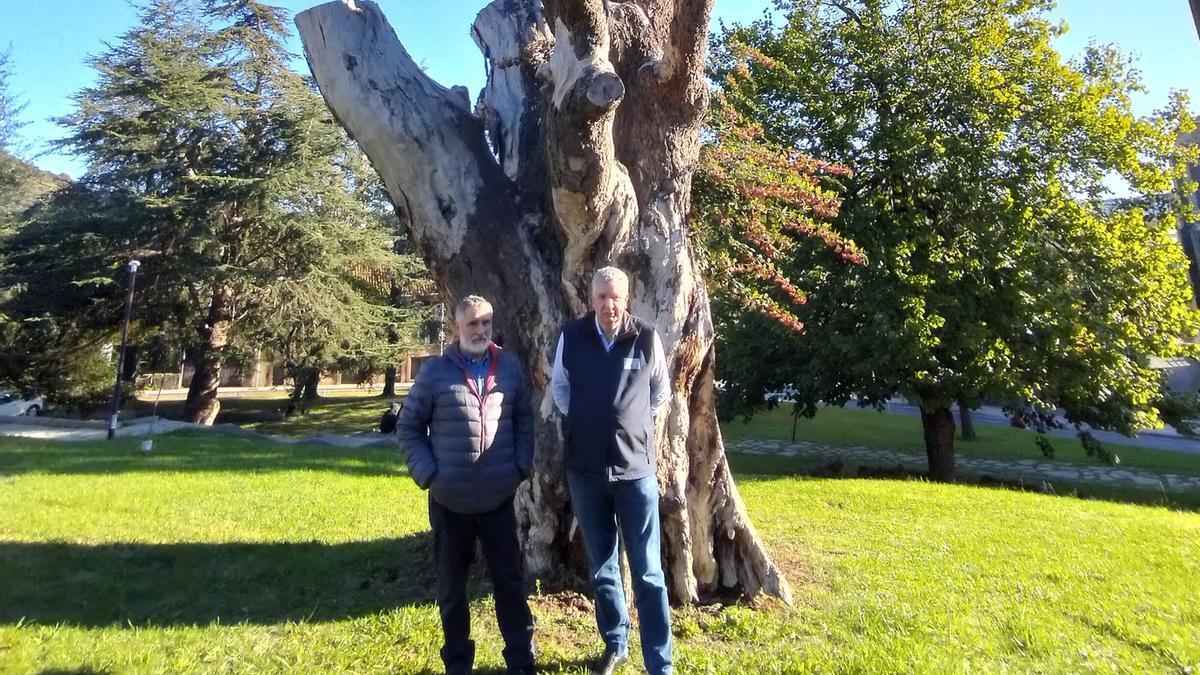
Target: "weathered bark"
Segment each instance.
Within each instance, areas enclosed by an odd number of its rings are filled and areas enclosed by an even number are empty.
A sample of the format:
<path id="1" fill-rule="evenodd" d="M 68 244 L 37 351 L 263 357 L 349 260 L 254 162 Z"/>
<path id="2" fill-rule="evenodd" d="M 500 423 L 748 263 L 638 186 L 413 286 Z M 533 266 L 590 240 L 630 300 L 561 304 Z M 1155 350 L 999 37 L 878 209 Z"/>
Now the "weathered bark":
<path id="1" fill-rule="evenodd" d="M 183 416 L 186 421 L 198 424 L 212 425 L 221 409 L 218 397 L 222 366 L 225 356 L 225 349 L 229 341 L 229 332 L 232 326 L 232 295 L 228 288 L 218 287 L 213 293 L 205 323 L 197 328 L 199 343 L 193 359 L 194 373 L 185 404 Z"/>
<path id="2" fill-rule="evenodd" d="M 964 397 L 958 397 L 957 404 L 959 412 L 960 431 L 961 439 L 965 441 L 973 441 L 977 439 L 977 436 L 971 414 L 971 406 Z"/>
<path id="3" fill-rule="evenodd" d="M 694 266 L 685 226 L 707 95 L 703 72 L 711 0 L 620 2 L 596 0 L 494 0 L 477 17 L 472 32 L 488 63 L 489 80 L 473 112 L 463 89 L 438 86 L 410 59 L 374 3 L 329 3 L 301 13 L 296 20 L 310 65 L 330 109 L 372 160 L 393 200 L 411 217 L 411 239 L 426 260 L 447 300 L 475 291 L 490 298 L 496 307 L 496 335 L 527 362 L 540 407 L 535 475 L 517 496 L 528 567 L 536 577 L 553 576 L 573 559 L 557 414 L 546 391 L 554 345 L 563 322 L 586 311 L 589 278 L 596 267 L 614 263 L 631 274 L 631 312 L 655 322 L 669 355 L 673 399 L 657 421 L 665 560 L 673 600 L 686 603 L 729 591 L 770 594 L 790 601 L 790 590 L 751 525 L 726 461 L 713 400 L 713 328 L 706 289 Z"/>
<path id="4" fill-rule="evenodd" d="M 1189 0 L 1189 3 L 1197 32 L 1198 36 L 1200 36 L 1200 0 Z"/>
<path id="5" fill-rule="evenodd" d="M 947 405 L 929 408 L 921 407 L 921 418 L 929 467 L 929 476 L 931 480 L 942 482 L 950 482 L 954 480 L 955 469 L 954 446 L 955 426 L 952 412 Z"/>
<path id="6" fill-rule="evenodd" d="M 393 365 L 387 365 L 385 372 L 385 379 L 381 397 L 386 398 L 395 398 L 396 393 L 397 368 Z"/>

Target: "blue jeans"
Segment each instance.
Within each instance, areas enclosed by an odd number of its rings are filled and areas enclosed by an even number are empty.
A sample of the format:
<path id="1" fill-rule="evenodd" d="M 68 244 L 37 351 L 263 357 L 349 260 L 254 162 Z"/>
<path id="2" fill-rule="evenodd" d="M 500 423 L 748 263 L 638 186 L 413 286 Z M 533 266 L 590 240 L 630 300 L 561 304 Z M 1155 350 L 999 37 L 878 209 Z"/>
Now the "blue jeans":
<path id="1" fill-rule="evenodd" d="M 606 476 L 567 471 L 567 479 L 574 512 L 579 521 L 588 555 L 599 631 L 607 647 L 622 653 L 627 652 L 630 623 L 619 568 L 618 525 L 621 529 L 627 550 L 640 625 L 644 663 L 650 675 L 667 675 L 673 673 L 671 632 L 668 599 L 661 559 L 658 485 L 656 475 L 629 481 L 609 481 Z"/>

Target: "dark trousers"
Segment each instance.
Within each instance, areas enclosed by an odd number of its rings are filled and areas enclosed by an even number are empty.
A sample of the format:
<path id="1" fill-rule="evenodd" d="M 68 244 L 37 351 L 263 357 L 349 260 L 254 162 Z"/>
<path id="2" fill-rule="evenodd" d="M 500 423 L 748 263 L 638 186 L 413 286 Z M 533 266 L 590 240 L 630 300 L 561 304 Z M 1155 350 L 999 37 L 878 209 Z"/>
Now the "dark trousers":
<path id="1" fill-rule="evenodd" d="M 464 514 L 451 511 L 429 498 L 429 513 L 432 530 L 437 581 L 437 598 L 444 634 L 444 643 L 441 654 L 448 675 L 471 672 L 474 656 L 474 644 L 470 637 L 470 622 L 466 583 L 477 539 L 481 542 L 494 592 L 497 619 L 505 644 L 503 655 L 509 670 L 533 667 L 532 638 L 534 628 L 532 616 L 527 603 L 522 558 L 517 533 L 514 506 L 511 498 L 495 510 L 476 514 Z"/>

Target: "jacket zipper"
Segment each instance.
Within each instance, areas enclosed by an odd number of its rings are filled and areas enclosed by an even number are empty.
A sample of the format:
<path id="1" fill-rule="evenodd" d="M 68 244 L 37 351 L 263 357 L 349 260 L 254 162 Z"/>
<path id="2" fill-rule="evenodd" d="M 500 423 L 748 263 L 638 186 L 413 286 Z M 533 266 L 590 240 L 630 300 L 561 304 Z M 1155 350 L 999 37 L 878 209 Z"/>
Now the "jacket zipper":
<path id="1" fill-rule="evenodd" d="M 463 368 L 469 387 L 473 390 L 479 403 L 480 425 L 480 442 L 479 447 L 481 461 L 485 450 L 487 432 L 485 408 L 485 403 L 488 392 L 488 382 L 495 379 L 498 370 L 497 365 L 499 353 L 489 349 L 489 364 L 482 383 L 477 387 L 475 378 L 468 368 Z M 481 480 L 481 472 L 477 464 L 475 468 L 475 486 L 474 493 L 477 507 L 481 492 L 480 484 Z"/>

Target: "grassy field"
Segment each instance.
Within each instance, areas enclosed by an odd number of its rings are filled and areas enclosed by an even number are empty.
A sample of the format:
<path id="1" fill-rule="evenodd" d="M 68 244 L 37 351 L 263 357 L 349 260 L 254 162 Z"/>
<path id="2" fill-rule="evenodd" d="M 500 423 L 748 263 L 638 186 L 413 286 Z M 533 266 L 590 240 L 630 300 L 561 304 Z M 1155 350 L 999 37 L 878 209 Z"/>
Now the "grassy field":
<path id="1" fill-rule="evenodd" d="M 801 418 L 796 428 L 796 440 L 826 445 L 858 446 L 923 455 L 925 451 L 920 421 L 916 417 L 854 408 L 824 408 L 812 419 Z M 1007 426 L 976 424 L 978 439 L 970 442 L 956 440 L 956 452 L 967 456 L 998 459 L 1040 459 L 1044 457 L 1035 442 L 1036 434 Z M 1122 466 L 1158 471 L 1200 475 L 1200 455 L 1149 449 L 1129 445 L 1105 444 L 1119 459 Z M 791 440 L 793 421 L 791 405 L 756 414 L 748 424 L 739 420 L 727 421 L 722 426 L 725 438 L 732 440 L 750 438 Z M 1054 461 L 1097 465 L 1098 460 L 1087 457 L 1077 439 L 1051 437 L 1055 450 Z"/>
<path id="2" fill-rule="evenodd" d="M 410 483 L 394 452 L 302 446 L 283 447 L 209 436 L 163 437 L 150 457 L 135 453 L 133 442 L 64 444 L 0 438 L 0 672 L 437 672 L 440 631 L 432 601 L 425 496 Z M 890 481 L 790 478 L 785 458 L 732 457 L 751 516 L 793 584 L 796 606 L 761 605 L 681 610 L 674 617 L 680 673 L 913 672 L 1182 672 L 1200 667 L 1200 514 L 973 487 Z M 574 594 L 533 593 L 538 625 L 539 666 L 547 672 L 581 673 L 598 649 L 588 605 Z M 473 607 L 481 673 L 501 673 L 500 643 L 488 598 L 477 585 Z"/>

